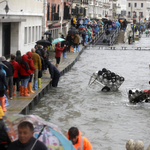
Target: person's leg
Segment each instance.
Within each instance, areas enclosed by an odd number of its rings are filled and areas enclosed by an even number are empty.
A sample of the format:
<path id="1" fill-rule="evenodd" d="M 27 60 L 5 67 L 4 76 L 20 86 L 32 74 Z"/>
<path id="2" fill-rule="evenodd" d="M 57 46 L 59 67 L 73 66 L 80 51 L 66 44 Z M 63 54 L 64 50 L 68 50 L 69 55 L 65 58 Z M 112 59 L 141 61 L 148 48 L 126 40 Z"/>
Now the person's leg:
<path id="1" fill-rule="evenodd" d="M 17 83 L 17 80 L 15 80 L 19 78 L 13 78 L 13 96 L 15 96 L 16 95 L 15 90 L 15 83 Z"/>
<path id="2" fill-rule="evenodd" d="M 33 75 L 30 75 L 30 78 L 28 83 L 28 87 L 29 89 L 28 88 L 29 93 L 35 93 L 32 89 L 32 81 Z"/>
<path id="3" fill-rule="evenodd" d="M 55 78 L 53 78 L 52 83 L 52 87 L 57 87 L 59 79 L 59 77 Z"/>
<path id="4" fill-rule="evenodd" d="M 13 76 L 11 76 L 9 80 L 9 96 L 11 100 L 13 96 Z"/>
<path id="5" fill-rule="evenodd" d="M 0 96 L 1 106 L 4 112 L 8 110 L 5 108 L 5 99 L 4 95 L 5 91 L 0 91 Z"/>
<path id="6" fill-rule="evenodd" d="M 35 69 L 34 76 L 34 89 L 37 90 L 38 90 L 38 69 Z"/>
<path id="7" fill-rule="evenodd" d="M 27 92 L 27 86 L 30 78 L 26 78 L 28 79 L 24 79 L 24 96 L 30 96 Z"/>
<path id="8" fill-rule="evenodd" d="M 25 83 L 24 85 L 24 79 L 21 79 L 21 80 L 20 93 L 21 96 L 24 96 L 24 87 Z"/>

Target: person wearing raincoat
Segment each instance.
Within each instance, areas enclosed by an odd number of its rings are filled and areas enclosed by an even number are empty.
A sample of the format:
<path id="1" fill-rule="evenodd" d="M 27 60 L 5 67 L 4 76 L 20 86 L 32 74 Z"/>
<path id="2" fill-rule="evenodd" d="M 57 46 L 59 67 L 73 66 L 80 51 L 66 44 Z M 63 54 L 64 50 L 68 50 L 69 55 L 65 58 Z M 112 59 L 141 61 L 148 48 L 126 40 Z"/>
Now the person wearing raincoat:
<path id="1" fill-rule="evenodd" d="M 60 61 L 61 53 L 64 49 L 66 47 L 61 47 L 61 44 L 58 42 L 56 45 L 55 51 L 56 65 L 57 69 L 58 68 Z"/>
<path id="2" fill-rule="evenodd" d="M 27 92 L 27 86 L 30 78 L 30 74 L 32 74 L 32 73 L 29 67 L 28 62 L 28 55 L 23 55 L 22 58 L 22 62 L 20 63 L 20 67 L 19 71 L 21 76 L 21 80 L 20 93 L 21 96 L 30 96 Z"/>
<path id="3" fill-rule="evenodd" d="M 8 87 L 5 74 L 3 71 L 3 67 L 1 62 L 0 65 L 0 99 L 2 108 L 4 112 L 8 110 L 5 108 L 5 97 L 4 96 L 5 90 L 8 91 Z"/>
<path id="4" fill-rule="evenodd" d="M 92 145 L 91 144 L 86 137 L 82 137 L 81 135 L 81 131 L 80 131 L 75 127 L 71 127 L 67 132 L 67 138 L 72 141 L 73 144 L 76 149 L 76 150 L 80 150 L 78 149 L 83 150 L 92 150 Z"/>

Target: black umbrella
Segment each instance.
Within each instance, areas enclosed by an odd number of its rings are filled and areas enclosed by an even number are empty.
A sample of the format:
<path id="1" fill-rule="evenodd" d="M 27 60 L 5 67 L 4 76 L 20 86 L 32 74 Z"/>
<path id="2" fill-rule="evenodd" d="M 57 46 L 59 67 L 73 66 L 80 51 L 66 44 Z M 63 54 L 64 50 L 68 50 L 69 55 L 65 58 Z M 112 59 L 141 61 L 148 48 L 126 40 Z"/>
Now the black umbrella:
<path id="1" fill-rule="evenodd" d="M 68 29 L 73 30 L 77 29 L 76 28 L 72 26 Z"/>
<path id="2" fill-rule="evenodd" d="M 44 35 L 51 35 L 51 32 L 45 32 Z"/>
<path id="3" fill-rule="evenodd" d="M 68 34 L 73 35 L 78 34 L 78 31 L 74 30 L 70 30 L 69 29 Z"/>
<path id="4" fill-rule="evenodd" d="M 38 44 L 44 46 L 50 46 L 51 43 L 49 41 L 45 40 L 40 40 L 36 42 Z"/>
<path id="5" fill-rule="evenodd" d="M 84 31 L 79 31 L 79 35 L 80 34 L 86 35 L 86 32 Z"/>

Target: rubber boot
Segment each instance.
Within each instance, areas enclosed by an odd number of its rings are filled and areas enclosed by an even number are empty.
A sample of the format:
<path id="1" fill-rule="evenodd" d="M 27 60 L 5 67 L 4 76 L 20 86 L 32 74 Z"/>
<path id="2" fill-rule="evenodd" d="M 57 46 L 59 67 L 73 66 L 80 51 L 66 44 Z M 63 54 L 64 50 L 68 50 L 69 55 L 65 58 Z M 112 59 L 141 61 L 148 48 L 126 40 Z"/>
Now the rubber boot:
<path id="1" fill-rule="evenodd" d="M 37 79 L 34 83 L 34 89 L 37 90 L 38 90 L 38 83 Z"/>
<path id="2" fill-rule="evenodd" d="M 29 91 L 29 84 L 28 82 L 27 89 L 27 93 L 31 93 Z"/>
<path id="3" fill-rule="evenodd" d="M 24 90 L 22 86 L 20 86 L 20 96 L 24 96 Z"/>
<path id="4" fill-rule="evenodd" d="M 41 88 L 41 78 L 38 78 L 38 88 Z"/>
<path id="5" fill-rule="evenodd" d="M 30 96 L 27 92 L 27 87 L 23 87 L 24 89 L 24 96 L 29 97 Z"/>
<path id="6" fill-rule="evenodd" d="M 76 48 L 74 48 L 74 54 L 76 52 Z"/>
<path id="7" fill-rule="evenodd" d="M 13 96 L 17 95 L 16 94 L 15 92 L 14 94 L 15 90 L 15 85 L 13 85 Z"/>
<path id="8" fill-rule="evenodd" d="M 0 97 L 1 105 L 4 112 L 8 110 L 5 108 L 5 97 L 3 96 L 4 97 Z"/>
<path id="9" fill-rule="evenodd" d="M 32 89 L 32 85 L 30 81 L 28 84 L 29 84 L 29 93 L 35 93 Z"/>

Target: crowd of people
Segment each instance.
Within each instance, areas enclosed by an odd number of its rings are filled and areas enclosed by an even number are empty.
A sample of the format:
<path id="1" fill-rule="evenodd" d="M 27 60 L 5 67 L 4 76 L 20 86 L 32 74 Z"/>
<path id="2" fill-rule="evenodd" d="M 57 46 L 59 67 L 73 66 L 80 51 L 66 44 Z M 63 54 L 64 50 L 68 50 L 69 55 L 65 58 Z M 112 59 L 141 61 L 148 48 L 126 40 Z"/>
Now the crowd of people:
<path id="1" fill-rule="evenodd" d="M 43 74 L 47 71 L 47 67 L 49 69 L 50 77 L 51 82 L 53 87 L 57 87 L 60 75 L 60 73 L 56 66 L 52 64 L 49 60 L 49 51 L 47 50 L 47 46 L 36 45 L 35 48 L 33 48 L 25 54 L 21 56 L 21 51 L 17 50 L 16 55 L 12 54 L 10 56 L 10 61 L 6 60 L 5 56 L 0 57 L 0 98 L 1 106 L 4 112 L 7 111 L 5 107 L 5 97 L 11 100 L 12 100 L 14 95 L 16 95 L 16 91 L 20 91 L 20 96 L 24 96 L 29 97 L 31 93 L 35 93 L 32 89 L 32 80 L 34 77 L 33 84 L 33 88 L 34 90 L 38 90 L 38 88 L 41 88 L 41 78 Z"/>

